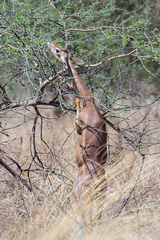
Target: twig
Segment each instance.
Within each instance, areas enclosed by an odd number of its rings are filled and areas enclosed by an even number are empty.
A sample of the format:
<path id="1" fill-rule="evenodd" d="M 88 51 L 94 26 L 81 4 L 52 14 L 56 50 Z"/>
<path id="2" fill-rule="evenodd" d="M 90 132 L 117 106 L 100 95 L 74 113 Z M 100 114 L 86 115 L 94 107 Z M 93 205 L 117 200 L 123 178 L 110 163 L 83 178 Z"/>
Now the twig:
<path id="1" fill-rule="evenodd" d="M 145 154 L 141 154 L 142 158 L 142 162 L 141 165 L 137 178 L 133 187 L 130 192 L 128 198 L 127 196 L 127 200 L 126 198 L 120 208 L 117 216 L 119 216 L 124 208 L 128 202 L 131 196 L 135 189 L 141 174 L 143 167 L 145 158 Z"/>
<path id="2" fill-rule="evenodd" d="M 52 4 L 50 0 L 49 1 L 50 5 L 56 10 L 62 19 L 63 19 L 63 17 L 60 11 Z"/>
<path id="3" fill-rule="evenodd" d="M 66 26 L 66 22 L 64 22 L 64 26 L 65 38 L 66 42 L 65 45 L 65 49 L 67 49 L 67 47 L 68 35 Z M 49 1 L 50 5 L 57 11 L 63 21 L 63 16 L 59 10 L 57 10 L 59 9 L 55 7 L 54 4 L 52 4 L 50 0 Z"/>
<path id="4" fill-rule="evenodd" d="M 0 164 L 8 171 L 19 181 L 25 186 L 26 186 L 29 191 L 32 192 L 33 190 L 32 186 L 31 186 L 27 184 L 27 180 L 24 179 L 20 176 L 11 168 L 0 158 Z"/>
<path id="5" fill-rule="evenodd" d="M 135 56 L 138 58 L 142 65 L 145 70 L 150 74 L 155 77 L 155 75 L 148 70 L 145 66 L 142 60 L 139 56 Z"/>
<path id="6" fill-rule="evenodd" d="M 39 167 L 42 167 L 44 170 L 44 166 L 43 163 L 39 157 L 39 156 L 36 149 L 36 136 L 35 138 L 36 131 L 37 121 L 39 116 L 41 116 L 39 111 L 37 107 L 38 106 L 34 106 L 35 112 L 36 110 L 36 115 L 34 121 L 32 130 L 33 136 L 33 144 L 34 154 L 33 161 L 34 159 L 34 162 L 36 157 L 39 162 L 41 166 Z"/>
<path id="7" fill-rule="evenodd" d="M 108 125 L 110 126 L 116 131 L 121 134 L 124 138 L 135 151 L 139 153 L 143 158 L 144 156 L 145 155 L 141 153 L 136 146 L 133 141 L 120 130 L 119 127 L 117 127 L 112 123 L 104 117 L 105 120 Z"/>
<path id="8" fill-rule="evenodd" d="M 59 71 L 56 75 L 51 77 L 43 82 L 38 92 L 39 93 L 43 93 L 44 89 L 45 88 L 47 84 L 52 82 L 64 73 L 66 70 L 63 70 Z"/>
<path id="9" fill-rule="evenodd" d="M 56 21 L 49 18 L 46 19 L 62 27 L 64 27 L 64 26 Z"/>
<path id="10" fill-rule="evenodd" d="M 138 146 L 135 146 L 134 142 L 125 135 L 119 128 L 115 127 L 116 126 L 109 121 L 110 120 L 105 119 L 106 123 L 110 125 L 113 129 L 119 133 L 121 133 L 121 134 L 124 138 L 135 151 L 139 153 L 142 158 L 142 162 L 141 165 L 137 178 L 133 187 L 130 192 L 128 197 L 124 201 L 120 208 L 117 216 L 119 216 L 122 211 L 128 202 L 132 194 L 135 189 L 139 179 L 142 171 L 145 158 L 145 154 L 142 154 L 137 147 Z"/>
<path id="11" fill-rule="evenodd" d="M 127 56 L 132 56 L 133 53 L 140 49 L 144 47 L 145 47 L 147 46 L 143 46 L 139 47 L 128 53 L 119 55 L 117 56 L 111 57 L 100 62 L 95 64 L 89 65 L 84 65 L 84 67 L 96 67 L 102 64 L 110 61 L 113 60 L 120 58 L 129 57 Z"/>
<path id="12" fill-rule="evenodd" d="M 3 44 L 5 45 L 0 46 L 0 48 L 5 48 L 3 47 L 7 46 L 19 51 L 23 51 L 27 49 L 20 49 L 13 46 L 7 43 Z"/>
<path id="13" fill-rule="evenodd" d="M 131 29 L 133 28 L 124 28 L 116 27 L 112 26 L 114 27 L 110 26 L 101 26 L 101 27 L 90 29 L 76 29 L 72 28 L 68 29 L 68 32 L 71 31 L 86 32 L 93 32 L 99 30 L 106 29 L 119 30 L 123 30 L 121 31 Z"/>
<path id="14" fill-rule="evenodd" d="M 8 96 L 7 95 L 5 88 L 5 87 L 0 84 L 0 88 L 3 94 L 2 97 L 6 99 L 4 100 L 3 101 L 3 102 L 9 104 L 7 103 L 11 104 L 11 102 Z"/>

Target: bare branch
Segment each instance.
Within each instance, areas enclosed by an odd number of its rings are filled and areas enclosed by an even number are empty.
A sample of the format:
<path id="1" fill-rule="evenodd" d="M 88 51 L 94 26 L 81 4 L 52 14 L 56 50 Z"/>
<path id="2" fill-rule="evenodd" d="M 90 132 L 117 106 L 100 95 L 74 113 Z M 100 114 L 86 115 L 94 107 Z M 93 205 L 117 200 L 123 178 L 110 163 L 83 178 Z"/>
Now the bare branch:
<path id="1" fill-rule="evenodd" d="M 62 19 L 63 19 L 63 17 L 61 13 L 54 5 L 55 4 L 52 4 L 50 0 L 49 1 L 50 5 L 56 10 Z"/>
<path id="2" fill-rule="evenodd" d="M 99 30 L 105 29 L 120 30 L 127 30 L 132 28 L 115 27 L 113 26 L 114 27 L 110 26 L 102 26 L 97 28 L 91 29 L 76 29 L 72 28 L 68 29 L 68 32 L 72 31 L 85 32 L 93 32 Z"/>
<path id="3" fill-rule="evenodd" d="M 2 95 L 3 102 L 6 104 L 11 104 L 11 101 L 8 96 L 6 92 L 5 87 L 0 84 L 0 89 L 2 92 L 1 96 Z"/>
<path id="4" fill-rule="evenodd" d="M 38 92 L 38 94 L 41 93 L 43 93 L 44 89 L 45 88 L 47 84 L 52 82 L 64 73 L 66 70 L 62 70 L 58 72 L 56 76 L 53 76 L 43 82 Z"/>
<path id="5" fill-rule="evenodd" d="M 132 56 L 134 52 L 135 52 L 140 49 L 144 47 L 147 47 L 145 46 L 141 46 L 143 47 L 139 47 L 128 53 L 119 55 L 112 57 L 111 57 L 100 62 L 95 64 L 89 65 L 84 65 L 84 67 L 96 67 L 102 64 L 110 61 L 113 60 L 120 58 L 129 57 L 127 56 Z"/>
<path id="6" fill-rule="evenodd" d="M 0 48 L 5 48 L 3 47 L 7 46 L 16 50 L 20 51 L 24 51 L 26 49 L 20 49 L 13 46 L 7 43 L 3 44 L 5 45 L 0 46 Z"/>
<path id="7" fill-rule="evenodd" d="M 39 116 L 41 116 L 39 111 L 37 107 L 38 106 L 34 106 L 36 113 L 36 115 L 34 121 L 32 130 L 33 136 L 33 143 L 34 155 L 33 160 L 34 158 L 34 162 L 36 157 L 39 162 L 42 168 L 44 169 L 44 167 L 43 163 L 39 157 L 39 156 L 36 149 L 36 135 L 35 137 L 36 131 L 37 121 Z"/>
<path id="8" fill-rule="evenodd" d="M 64 27 L 64 26 L 56 21 L 49 18 L 46 19 L 62 27 Z"/>
<path id="9" fill-rule="evenodd" d="M 65 38 L 66 42 L 65 47 L 67 50 L 67 46 L 68 36 L 66 25 L 66 22 L 64 22 L 64 26 Z M 55 7 L 54 4 L 52 4 L 50 0 L 49 1 L 50 5 L 57 11 L 63 21 L 63 16 L 59 10 L 57 10 L 59 9 Z"/>
<path id="10" fill-rule="evenodd" d="M 148 70 L 145 66 L 142 60 L 139 56 L 136 55 L 137 59 L 138 58 L 142 65 L 145 70 L 151 75 L 155 77 L 155 75 Z"/>
<path id="11" fill-rule="evenodd" d="M 33 189 L 32 186 L 28 185 L 27 180 L 24 179 L 19 175 L 10 167 L 0 158 L 0 164 L 9 172 L 19 181 L 26 187 L 27 187 L 27 188 L 30 192 L 34 190 Z"/>

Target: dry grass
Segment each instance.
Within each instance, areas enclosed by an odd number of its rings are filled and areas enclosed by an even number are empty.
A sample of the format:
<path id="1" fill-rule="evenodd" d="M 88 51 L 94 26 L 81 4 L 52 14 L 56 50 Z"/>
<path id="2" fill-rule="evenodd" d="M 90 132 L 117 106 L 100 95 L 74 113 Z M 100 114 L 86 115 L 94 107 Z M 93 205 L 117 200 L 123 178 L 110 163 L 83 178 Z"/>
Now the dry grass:
<path id="1" fill-rule="evenodd" d="M 42 197 L 28 196 L 23 192 L 23 196 L 29 212 L 29 216 L 26 223 L 23 218 L 24 224 L 18 222 L 22 219 L 18 216 L 14 219 L 15 225 L 14 230 L 16 233 L 13 239 L 40 239 L 44 240 L 59 239 L 144 239 L 158 239 L 160 230 L 160 212 L 159 208 L 160 200 L 159 175 L 158 171 L 159 161 L 159 157 L 145 160 L 138 182 L 136 183 L 141 166 L 141 161 L 140 157 L 135 155 L 134 157 L 127 153 L 127 156 L 108 167 L 106 167 L 107 177 L 107 190 L 105 194 L 99 198 L 95 198 L 95 191 L 100 191 L 97 188 L 94 192 L 85 193 L 81 200 L 74 200 L 71 188 L 68 194 L 65 189 L 65 183 L 57 195 L 47 196 L 46 198 Z M 137 160 L 135 162 L 135 156 Z"/>
<path id="2" fill-rule="evenodd" d="M 0 170 L 1 180 L 0 191 L 1 195 L 0 214 L 0 226 L 1 232 L 0 239 L 14 239 L 18 240 L 23 239 L 39 239 L 43 240 L 66 239 L 81 239 L 85 240 L 104 239 L 159 239 L 160 229 L 160 190 L 159 161 L 160 155 L 147 155 L 143 163 L 141 156 L 138 153 L 129 151 L 129 148 L 124 150 L 115 158 L 112 154 L 106 166 L 107 190 L 99 196 L 100 188 L 95 188 L 85 193 L 82 199 L 76 200 L 73 195 L 72 186 L 76 169 L 75 160 L 75 152 L 79 139 L 74 131 L 74 119 L 69 116 L 64 116 L 55 120 L 56 112 L 49 110 L 42 110 L 43 115 L 48 116 L 48 120 L 43 123 L 43 138 L 55 154 L 56 158 L 51 157 L 47 147 L 41 139 L 40 133 L 41 123 L 39 119 L 37 123 L 36 134 L 36 144 L 38 153 L 40 153 L 41 159 L 51 170 L 47 176 L 43 173 L 31 176 L 32 181 L 38 185 L 39 189 L 35 189 L 31 194 L 27 189 L 15 180 L 2 166 Z M 11 113 L 10 122 L 7 122 L 9 128 L 7 133 L 11 136 L 9 137 L 3 135 L 1 141 L 5 150 L 25 168 L 29 165 L 32 160 L 30 152 L 30 141 L 32 134 L 32 128 L 35 115 L 30 112 L 24 121 L 24 117 L 20 117 L 22 111 Z M 53 169 L 57 171 L 59 175 L 51 174 Z M 23 125 L 17 126 L 17 119 Z M 152 146 L 152 152 L 156 151 L 157 145 L 154 149 Z M 21 174 L 26 178 L 26 173 Z M 36 168 L 36 162 L 32 165 Z M 7 120 L 9 115 L 5 115 Z"/>

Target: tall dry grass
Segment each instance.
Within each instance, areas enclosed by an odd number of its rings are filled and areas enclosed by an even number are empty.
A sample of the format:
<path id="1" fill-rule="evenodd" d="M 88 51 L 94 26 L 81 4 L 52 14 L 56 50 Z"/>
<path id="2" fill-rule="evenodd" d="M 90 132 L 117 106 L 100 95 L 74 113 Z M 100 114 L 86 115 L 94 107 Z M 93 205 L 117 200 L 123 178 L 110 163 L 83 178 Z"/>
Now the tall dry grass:
<path id="1" fill-rule="evenodd" d="M 106 165 L 106 175 L 107 187 L 106 191 L 101 191 L 102 187 L 94 187 L 85 192 L 81 199 L 75 199 L 72 188 L 74 178 L 76 171 L 75 154 L 79 139 L 75 131 L 74 118 L 68 115 L 60 117 L 56 111 L 52 109 L 40 109 L 41 114 L 48 117 L 43 123 L 43 136 L 41 136 L 41 122 L 38 118 L 36 132 L 36 145 L 39 155 L 49 172 L 37 172 L 37 174 L 30 174 L 31 181 L 39 188 L 34 188 L 34 192 L 29 192 L 22 184 L 17 182 L 5 169 L 1 167 L 0 172 L 1 177 L 0 194 L 0 226 L 1 232 L 0 239 L 40 239 L 44 240 L 59 239 L 107 239 L 159 239 L 160 233 L 160 188 L 159 163 L 160 155 L 149 155 L 157 152 L 159 145 L 152 146 L 144 159 L 136 152 L 123 140 L 124 149 L 117 155 L 115 150 L 114 141 L 120 141 L 115 132 L 108 127 L 110 150 L 111 154 Z M 6 133 L 10 136 L 1 135 L 1 146 L 9 155 L 15 159 L 22 165 L 24 169 L 32 162 L 33 147 L 31 141 L 33 134 L 32 130 L 35 117 L 34 109 L 30 108 L 26 114 L 21 110 L 9 113 L 4 116 L 2 124 L 6 124 L 7 128 Z M 141 115 L 137 113 L 133 122 L 138 121 L 138 118 L 143 116 L 144 112 L 142 110 Z M 156 108 L 154 113 L 150 119 L 152 120 L 154 114 L 159 114 L 159 110 Z M 16 166 L 9 162 L 6 157 L 6 161 L 16 170 Z M 33 162 L 33 169 L 37 168 L 37 162 Z M 27 177 L 25 171 L 21 176 Z M 53 150 L 51 155 L 49 148 Z M 56 176 L 53 171 L 57 172 Z M 45 143 L 50 147 L 48 148 Z"/>
<path id="2" fill-rule="evenodd" d="M 28 207 L 29 215 L 26 223 L 23 219 L 23 224 L 19 222 L 22 217 L 15 215 L 14 224 L 14 239 L 41 239 L 45 240 L 58 239 L 139 239 L 159 239 L 160 227 L 160 213 L 159 206 L 160 202 L 159 169 L 159 156 L 144 160 L 142 172 L 141 170 L 142 164 L 141 159 L 136 153 L 134 156 L 126 152 L 125 155 L 110 166 L 106 167 L 107 185 L 107 191 L 101 196 L 94 197 L 99 193 L 100 189 L 95 189 L 91 192 L 86 192 L 81 199 L 75 200 L 72 193 L 72 188 L 67 193 L 65 184 L 57 194 L 45 197 L 41 196 L 28 196 L 23 190 L 23 195 L 27 209 Z M 15 204 L 17 208 L 20 207 Z"/>

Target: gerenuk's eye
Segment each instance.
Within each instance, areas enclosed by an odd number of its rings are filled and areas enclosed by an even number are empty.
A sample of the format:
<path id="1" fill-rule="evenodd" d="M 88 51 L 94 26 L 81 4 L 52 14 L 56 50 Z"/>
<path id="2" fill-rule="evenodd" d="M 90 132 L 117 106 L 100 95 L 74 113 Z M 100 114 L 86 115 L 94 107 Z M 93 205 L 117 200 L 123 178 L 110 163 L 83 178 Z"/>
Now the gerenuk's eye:
<path id="1" fill-rule="evenodd" d="M 58 54 L 60 53 L 60 50 L 59 49 L 55 49 L 55 53 Z"/>

